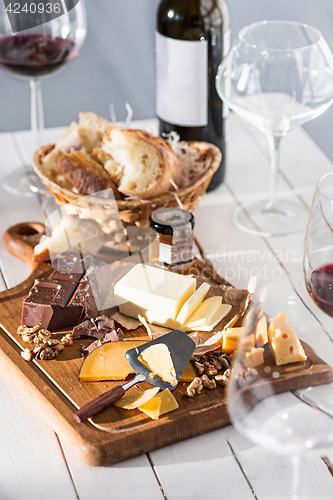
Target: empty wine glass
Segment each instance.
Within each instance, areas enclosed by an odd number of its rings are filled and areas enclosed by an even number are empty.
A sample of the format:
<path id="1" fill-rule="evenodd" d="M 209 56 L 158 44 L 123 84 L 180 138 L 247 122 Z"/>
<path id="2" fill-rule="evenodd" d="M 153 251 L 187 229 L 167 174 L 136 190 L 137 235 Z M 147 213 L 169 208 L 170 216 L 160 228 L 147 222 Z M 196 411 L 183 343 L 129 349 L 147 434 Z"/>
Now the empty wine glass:
<path id="1" fill-rule="evenodd" d="M 25 10 L 19 3 L 13 5 L 16 10 L 14 21 L 16 26 L 20 28 L 27 26 L 27 6 L 34 7 L 36 14 L 41 21 L 48 19 L 49 8 L 62 9 L 63 14 L 37 26 L 21 30 L 14 34 L 9 20 L 7 8 L 4 2 L 0 2 L 0 68 L 18 78 L 29 81 L 31 90 L 31 113 L 32 151 L 36 150 L 42 146 L 42 135 L 44 127 L 44 120 L 41 87 L 41 81 L 60 72 L 74 59 L 79 55 L 79 51 L 86 37 L 86 14 L 84 0 L 80 0 L 76 5 L 67 11 L 63 8 L 64 2 L 43 4 L 39 2 L 26 4 Z M 3 181 L 6 189 L 13 192 L 23 194 L 31 194 L 31 190 L 45 192 L 45 187 L 34 173 L 31 165 L 27 165 L 26 169 L 18 169 Z M 68 7 L 71 2 L 67 2 Z M 55 13 L 60 11 L 55 9 Z"/>
<path id="2" fill-rule="evenodd" d="M 292 293 L 288 293 L 286 284 L 286 295 L 281 294 L 281 285 L 277 282 L 272 282 L 266 285 L 259 287 L 253 298 L 251 307 L 244 323 L 244 328 L 232 364 L 231 376 L 227 389 L 227 403 L 231 422 L 241 434 L 270 451 L 287 456 L 291 459 L 293 473 L 291 498 L 308 498 L 309 486 L 306 477 L 300 477 L 300 460 L 304 457 L 310 458 L 320 456 L 324 451 L 333 446 L 333 417 L 314 403 L 307 404 L 302 396 L 302 389 L 312 385 L 314 389 L 325 387 L 329 389 L 331 400 L 333 395 L 332 385 L 327 383 L 333 380 L 333 370 L 328 364 L 333 358 L 333 346 L 320 326 L 316 327 L 310 322 L 305 305 Z M 300 344 L 294 339 L 294 332 L 299 337 Z M 268 325 L 268 344 L 265 340 Z M 251 351 L 255 344 L 257 351 Z M 287 497 L 286 490 L 281 497 Z"/>
<path id="3" fill-rule="evenodd" d="M 294 128 L 315 118 L 326 110 L 333 103 L 333 56 L 321 33 L 313 27 L 299 23 L 282 21 L 263 21 L 245 27 L 240 31 L 227 56 L 219 68 L 216 81 L 217 89 L 222 100 L 235 112 L 253 124 L 267 136 L 271 154 L 271 176 L 270 195 L 268 199 L 245 205 L 236 211 L 234 219 L 237 226 L 246 231 L 265 236 L 279 236 L 294 233 L 303 229 L 307 221 L 307 213 L 303 205 L 284 200 L 278 200 L 277 185 L 279 170 L 279 153 L 281 140 Z"/>

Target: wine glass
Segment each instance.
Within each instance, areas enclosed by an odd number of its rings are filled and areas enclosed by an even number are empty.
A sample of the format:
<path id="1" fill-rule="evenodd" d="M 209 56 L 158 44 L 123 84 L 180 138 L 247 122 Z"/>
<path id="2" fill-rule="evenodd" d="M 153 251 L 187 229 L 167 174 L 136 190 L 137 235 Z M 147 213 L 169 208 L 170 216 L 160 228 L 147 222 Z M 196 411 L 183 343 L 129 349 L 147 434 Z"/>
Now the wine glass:
<path id="1" fill-rule="evenodd" d="M 22 30 L 27 24 L 27 13 L 18 3 L 14 6 L 16 10 L 20 9 L 15 15 L 14 21 L 15 25 L 20 31 L 13 33 L 5 3 L 0 1 L 0 68 L 10 74 L 18 78 L 29 81 L 31 90 L 31 121 L 32 143 L 33 150 L 39 149 L 43 144 L 42 136 L 44 127 L 44 120 L 41 87 L 42 80 L 57 74 L 68 66 L 78 55 L 86 36 L 86 14 L 84 0 L 80 0 L 74 7 L 67 11 L 63 8 L 64 2 L 47 4 L 43 3 L 27 4 L 30 9 L 34 6 L 37 15 L 41 21 L 48 19 L 47 12 L 50 8 L 63 9 L 63 14 L 37 26 Z M 45 187 L 34 173 L 32 168 L 30 164 L 25 168 L 18 169 L 4 180 L 4 187 L 11 192 L 23 194 L 32 194 L 31 190 L 36 192 L 41 191 L 45 193 Z"/>
<path id="2" fill-rule="evenodd" d="M 303 205 L 284 200 L 278 201 L 277 185 L 279 170 L 279 153 L 281 139 L 297 126 L 301 125 L 315 118 L 326 110 L 333 103 L 333 56 L 321 33 L 313 27 L 296 22 L 276 21 L 263 21 L 244 27 L 239 33 L 228 54 L 219 68 L 216 79 L 216 86 L 221 99 L 235 112 L 250 122 L 267 136 L 271 154 L 271 178 L 269 199 L 257 201 L 238 208 L 234 216 L 234 221 L 238 227 L 250 233 L 267 236 L 281 236 L 297 232 L 306 227 L 307 213 Z"/>
<path id="3" fill-rule="evenodd" d="M 314 403 L 308 405 L 302 396 L 302 389 L 312 385 L 314 389 L 324 387 L 329 388 L 332 398 L 333 392 L 332 384 L 326 384 L 333 379 L 333 370 L 327 363 L 332 360 L 333 346 L 319 325 L 315 326 L 311 323 L 310 314 L 286 283 L 286 295 L 281 294 L 281 283 L 272 281 L 259 287 L 252 299 L 250 309 L 243 323 L 244 327 L 236 352 L 232 360 L 231 376 L 227 388 L 227 404 L 231 421 L 238 432 L 270 451 L 290 458 L 292 465 L 292 498 L 296 497 L 309 498 L 305 493 L 311 489 L 306 477 L 300 477 L 300 462 L 303 457 L 311 458 L 321 456 L 326 449 L 333 447 L 333 418 Z M 271 347 L 274 343 L 282 345 L 283 355 L 277 350 L 276 358 Z M 277 365 L 280 361 L 292 361 L 286 357 L 291 355 L 297 362 Z M 293 337 L 293 331 L 301 341 L 300 347 Z M 269 341 L 265 345 L 264 333 L 268 330 Z M 319 370 L 314 370 L 316 355 L 321 359 L 316 366 Z M 251 353 L 254 344 L 260 352 Z M 285 490 L 280 498 L 288 496 Z"/>

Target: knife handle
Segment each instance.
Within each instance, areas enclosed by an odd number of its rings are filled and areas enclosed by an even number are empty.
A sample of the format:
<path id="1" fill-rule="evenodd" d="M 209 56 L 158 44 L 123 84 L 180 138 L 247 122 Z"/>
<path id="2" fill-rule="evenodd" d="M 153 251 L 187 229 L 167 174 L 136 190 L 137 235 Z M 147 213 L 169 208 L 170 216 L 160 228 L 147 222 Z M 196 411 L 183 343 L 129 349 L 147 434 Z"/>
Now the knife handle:
<path id="1" fill-rule="evenodd" d="M 95 416 L 95 415 L 111 406 L 114 402 L 120 399 L 125 393 L 124 386 L 118 385 L 98 396 L 73 413 L 73 417 L 78 424 L 89 418 Z"/>

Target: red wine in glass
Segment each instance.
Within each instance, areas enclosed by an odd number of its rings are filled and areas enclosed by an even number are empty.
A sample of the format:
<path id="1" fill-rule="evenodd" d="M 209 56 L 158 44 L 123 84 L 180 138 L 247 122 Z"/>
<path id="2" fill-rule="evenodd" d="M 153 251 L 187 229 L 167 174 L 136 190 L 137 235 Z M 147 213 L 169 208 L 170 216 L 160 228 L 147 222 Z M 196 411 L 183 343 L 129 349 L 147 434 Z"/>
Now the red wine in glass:
<path id="1" fill-rule="evenodd" d="M 311 273 L 309 283 L 308 281 L 307 286 L 308 290 L 311 297 L 318 306 L 327 314 L 333 318 L 333 263 L 329 263 L 319 267 Z"/>
<path id="2" fill-rule="evenodd" d="M 21 34 L 14 36 L 10 36 L 0 39 L 0 66 L 10 72 L 18 76 L 30 78 L 42 77 L 51 74 L 62 67 L 74 57 L 78 56 L 78 52 L 74 50 L 74 41 L 68 39 L 42 34 Z"/>

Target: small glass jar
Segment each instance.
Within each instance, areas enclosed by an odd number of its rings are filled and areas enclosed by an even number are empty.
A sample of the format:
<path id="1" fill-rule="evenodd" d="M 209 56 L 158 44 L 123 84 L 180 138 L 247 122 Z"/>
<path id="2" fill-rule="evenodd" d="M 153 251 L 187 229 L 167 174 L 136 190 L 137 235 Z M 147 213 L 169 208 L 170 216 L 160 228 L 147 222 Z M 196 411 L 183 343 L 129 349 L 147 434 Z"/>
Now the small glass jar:
<path id="1" fill-rule="evenodd" d="M 187 211 L 177 208 L 168 207 L 156 210 L 150 215 L 150 227 L 154 229 L 157 237 L 150 246 L 150 261 L 153 263 L 158 263 L 166 268 L 175 271 L 190 269 L 192 266 L 194 257 L 193 252 L 193 231 L 195 222 L 193 214 Z"/>

